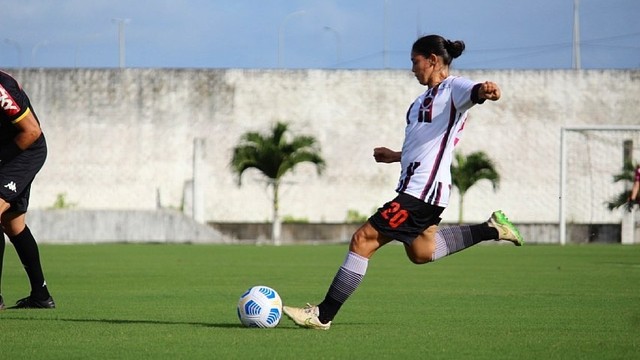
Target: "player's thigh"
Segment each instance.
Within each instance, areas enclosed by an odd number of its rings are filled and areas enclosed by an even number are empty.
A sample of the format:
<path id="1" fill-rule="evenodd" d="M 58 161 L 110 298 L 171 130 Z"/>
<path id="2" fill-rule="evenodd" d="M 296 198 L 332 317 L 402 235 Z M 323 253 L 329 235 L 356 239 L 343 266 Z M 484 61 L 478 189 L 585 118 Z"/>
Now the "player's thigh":
<path id="1" fill-rule="evenodd" d="M 10 207 L 10 203 L 1 198 L 0 199 L 0 214 L 4 214 Z"/>
<path id="2" fill-rule="evenodd" d="M 28 205 L 29 196 L 31 184 L 45 162 L 47 153 L 46 144 L 42 135 L 38 142 L 38 146 L 26 150 L 21 153 L 11 161 L 5 164 L 0 167 L 0 198 L 11 205 L 10 211 L 21 212 L 26 212 Z"/>
<path id="3" fill-rule="evenodd" d="M 418 236 L 415 239 L 411 244 L 405 244 L 405 250 L 407 255 L 411 261 L 417 264 L 423 264 L 431 261 L 436 248 L 435 240 L 435 236 L 438 229 L 438 225 L 431 225 Z"/>

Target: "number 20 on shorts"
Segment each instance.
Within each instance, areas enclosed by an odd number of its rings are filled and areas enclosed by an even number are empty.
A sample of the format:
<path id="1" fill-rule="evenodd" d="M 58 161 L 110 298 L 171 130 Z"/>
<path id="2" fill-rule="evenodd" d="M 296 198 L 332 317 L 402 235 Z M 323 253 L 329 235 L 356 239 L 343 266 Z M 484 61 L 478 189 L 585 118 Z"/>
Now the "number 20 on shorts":
<path id="1" fill-rule="evenodd" d="M 381 215 L 384 219 L 388 221 L 389 225 L 394 229 L 401 225 L 407 219 L 409 215 L 407 211 L 401 208 L 399 203 L 395 202 L 391 202 L 388 208 L 384 209 L 381 213 Z"/>

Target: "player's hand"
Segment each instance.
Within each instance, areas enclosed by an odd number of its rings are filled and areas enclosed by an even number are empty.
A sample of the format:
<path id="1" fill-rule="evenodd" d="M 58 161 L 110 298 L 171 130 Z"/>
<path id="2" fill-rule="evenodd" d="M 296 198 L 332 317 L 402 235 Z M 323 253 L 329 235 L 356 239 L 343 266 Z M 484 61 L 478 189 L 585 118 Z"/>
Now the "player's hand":
<path id="1" fill-rule="evenodd" d="M 626 209 L 628 212 L 632 212 L 634 206 L 639 204 L 634 200 L 630 200 L 632 199 L 628 200 L 626 204 L 625 205 Z"/>
<path id="2" fill-rule="evenodd" d="M 493 82 L 487 81 L 482 83 L 479 89 L 478 94 L 478 98 L 485 99 L 493 101 L 497 101 L 501 96 L 501 91 L 497 84 Z"/>
<path id="3" fill-rule="evenodd" d="M 376 162 L 387 163 L 391 163 L 400 161 L 401 152 L 397 152 L 385 147 L 378 147 L 374 149 L 373 156 Z"/>

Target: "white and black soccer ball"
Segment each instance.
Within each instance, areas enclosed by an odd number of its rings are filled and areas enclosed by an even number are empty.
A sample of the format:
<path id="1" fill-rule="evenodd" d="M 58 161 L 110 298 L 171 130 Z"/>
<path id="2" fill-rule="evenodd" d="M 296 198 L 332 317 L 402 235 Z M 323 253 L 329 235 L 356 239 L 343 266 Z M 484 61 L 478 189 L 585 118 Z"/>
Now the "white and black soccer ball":
<path id="1" fill-rule="evenodd" d="M 242 324 L 248 327 L 272 328 L 278 325 L 282 316 L 282 302 L 278 293 L 273 289 L 267 286 L 260 285 L 249 288 L 239 299 L 237 307 L 237 314 Z"/>

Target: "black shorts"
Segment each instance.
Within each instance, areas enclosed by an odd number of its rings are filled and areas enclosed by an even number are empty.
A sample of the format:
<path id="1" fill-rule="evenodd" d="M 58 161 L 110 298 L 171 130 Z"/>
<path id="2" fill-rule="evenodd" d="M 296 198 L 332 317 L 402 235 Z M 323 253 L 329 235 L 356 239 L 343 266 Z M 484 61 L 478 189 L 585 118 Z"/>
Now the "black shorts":
<path id="1" fill-rule="evenodd" d="M 42 136 L 29 148 L 21 153 L 12 160 L 5 164 L 0 164 L 0 198 L 11 205 L 8 211 L 22 213 L 26 212 L 29 204 L 30 190 L 31 185 L 36 175 L 40 170 L 44 164 L 47 154 L 47 149 L 44 135 L 40 135 Z"/>
<path id="2" fill-rule="evenodd" d="M 402 242 L 408 245 L 412 243 L 415 238 L 430 226 L 439 224 L 441 220 L 440 215 L 444 210 L 444 208 L 428 204 L 410 195 L 400 193 L 395 199 L 385 204 L 373 215 L 368 220 L 371 225 L 381 234 L 385 236 Z"/>

